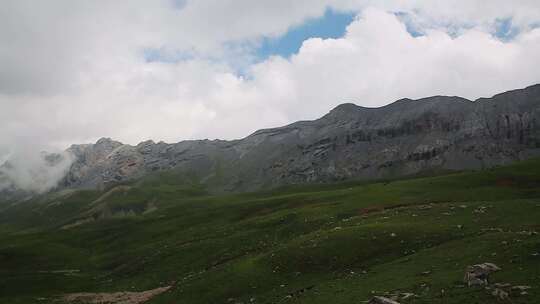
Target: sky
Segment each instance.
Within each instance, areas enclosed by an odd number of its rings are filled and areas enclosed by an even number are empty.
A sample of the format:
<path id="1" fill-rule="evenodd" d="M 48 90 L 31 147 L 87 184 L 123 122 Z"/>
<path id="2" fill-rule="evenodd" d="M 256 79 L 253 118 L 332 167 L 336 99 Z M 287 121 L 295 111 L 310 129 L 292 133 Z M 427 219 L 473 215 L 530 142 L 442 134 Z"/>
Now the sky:
<path id="1" fill-rule="evenodd" d="M 299 120 L 316 119 L 342 103 L 349 102 L 368 107 L 382 106 L 401 98 L 420 98 L 433 95 L 458 95 L 472 100 L 540 83 L 540 0 L 470 0 L 466 1 L 416 0 L 294 0 L 148 0 L 42 1 L 20 0 L 0 0 L 0 162 L 28 152 L 62 150 L 74 143 L 89 143 L 106 136 L 132 145 L 145 140 L 176 142 L 187 139 L 233 139 L 245 137 L 257 129 L 283 125 Z"/>

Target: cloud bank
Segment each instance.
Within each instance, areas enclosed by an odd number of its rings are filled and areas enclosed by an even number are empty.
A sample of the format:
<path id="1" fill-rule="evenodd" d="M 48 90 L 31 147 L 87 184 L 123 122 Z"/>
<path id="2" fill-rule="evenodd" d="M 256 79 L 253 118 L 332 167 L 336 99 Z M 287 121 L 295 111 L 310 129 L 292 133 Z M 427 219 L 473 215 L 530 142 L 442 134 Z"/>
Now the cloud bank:
<path id="1" fill-rule="evenodd" d="M 44 193 L 57 186 L 59 181 L 65 176 L 71 165 L 74 159 L 71 154 L 65 152 L 58 154 L 54 154 L 27 152 L 19 152 L 12 155 L 7 162 L 4 162 L 0 167 L 0 192 L 4 190 L 22 190 L 35 193 Z"/>
<path id="2" fill-rule="evenodd" d="M 18 0 L 4 2 L 0 11 L 0 160 L 24 149 L 37 154 L 44 149 L 63 149 L 74 143 L 91 142 L 103 136 L 134 144 L 148 138 L 173 142 L 185 139 L 212 138 L 232 139 L 246 136 L 254 130 L 321 116 L 340 103 L 351 102 L 364 106 L 381 106 L 403 97 L 418 98 L 437 94 L 462 96 L 473 99 L 540 82 L 540 70 L 531 67 L 540 65 L 540 4 L 536 1 L 463 1 L 457 4 L 446 1 L 386 1 L 324 0 L 296 1 L 129 1 L 55 1 L 41 2 Z M 357 16 L 347 28 L 344 36 L 337 39 L 322 39 L 315 37 L 305 40 L 297 53 L 286 59 L 278 55 L 256 61 L 257 46 L 264 37 L 278 37 L 309 19 L 321 17 L 328 8 L 340 11 L 354 12 Z M 514 34 L 504 39 L 495 35 L 502 21 L 508 23 Z M 149 50 L 168 60 L 146 60 Z"/>

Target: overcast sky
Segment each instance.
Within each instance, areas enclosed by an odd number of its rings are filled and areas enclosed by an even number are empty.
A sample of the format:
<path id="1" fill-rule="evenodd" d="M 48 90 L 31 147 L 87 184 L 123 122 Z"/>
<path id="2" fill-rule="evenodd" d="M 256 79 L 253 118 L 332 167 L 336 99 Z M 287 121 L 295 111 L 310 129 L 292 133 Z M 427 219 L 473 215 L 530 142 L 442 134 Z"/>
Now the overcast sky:
<path id="1" fill-rule="evenodd" d="M 0 0 L 0 161 L 22 149 L 66 148 L 72 143 L 92 142 L 104 136 L 133 144 L 146 139 L 176 142 L 185 139 L 223 138 L 230 139 L 243 137 L 260 128 L 283 125 L 295 121 L 320 117 L 340 103 L 351 102 L 364 106 L 381 106 L 403 97 L 416 98 L 439 94 L 460 96 L 473 99 L 540 82 L 540 0 L 391 1 L 343 0 L 232 0 L 94 1 L 56 0 L 46 1 Z"/>

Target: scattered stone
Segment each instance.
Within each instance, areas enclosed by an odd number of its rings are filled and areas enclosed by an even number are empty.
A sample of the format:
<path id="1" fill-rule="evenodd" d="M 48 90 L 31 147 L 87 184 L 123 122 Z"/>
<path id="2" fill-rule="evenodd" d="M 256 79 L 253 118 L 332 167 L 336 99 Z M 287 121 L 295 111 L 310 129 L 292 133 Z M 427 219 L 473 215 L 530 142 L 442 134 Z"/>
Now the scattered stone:
<path id="1" fill-rule="evenodd" d="M 413 297 L 417 297 L 417 295 L 413 293 L 401 293 L 400 295 L 400 299 L 402 300 L 406 300 Z"/>
<path id="2" fill-rule="evenodd" d="M 482 214 L 486 213 L 487 209 L 487 207 L 483 206 L 481 206 L 479 207 L 473 211 L 473 213 L 480 214 Z"/>
<path id="3" fill-rule="evenodd" d="M 509 298 L 509 293 L 501 289 L 497 288 L 495 288 L 492 293 L 492 295 L 496 297 L 500 300 L 508 300 Z"/>
<path id="4" fill-rule="evenodd" d="M 367 303 L 370 304 L 400 304 L 400 303 L 389 298 L 384 297 L 380 296 L 375 296 Z"/>
<path id="5" fill-rule="evenodd" d="M 290 298 L 297 297 L 308 291 L 309 291 L 315 287 L 315 285 L 310 285 L 310 286 L 300 289 L 296 290 L 291 293 L 290 292 L 286 298 Z"/>
<path id="6" fill-rule="evenodd" d="M 517 286 L 515 286 L 511 287 L 511 290 L 517 292 L 524 292 L 529 289 L 531 288 L 531 286 L 521 285 Z"/>
<path id="7" fill-rule="evenodd" d="M 506 289 L 511 287 L 513 286 L 509 283 L 497 283 L 493 284 L 494 287 L 502 289 Z"/>
<path id="8" fill-rule="evenodd" d="M 488 285 L 489 274 L 501 270 L 498 266 L 492 263 L 481 263 L 483 264 L 478 264 L 467 267 L 464 279 L 464 282 L 468 284 L 468 286 L 484 285 Z"/>
<path id="9" fill-rule="evenodd" d="M 505 231 L 501 228 L 489 227 L 491 228 L 484 228 L 480 230 L 483 232 L 499 232 L 501 233 Z"/>

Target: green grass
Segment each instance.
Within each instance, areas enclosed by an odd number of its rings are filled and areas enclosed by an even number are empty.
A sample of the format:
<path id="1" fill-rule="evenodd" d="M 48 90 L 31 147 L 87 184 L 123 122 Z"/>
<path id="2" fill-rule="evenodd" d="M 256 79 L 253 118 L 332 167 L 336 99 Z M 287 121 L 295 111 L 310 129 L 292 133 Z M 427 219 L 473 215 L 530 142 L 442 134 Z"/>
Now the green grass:
<path id="1" fill-rule="evenodd" d="M 509 166 L 474 172 L 464 172 L 440 176 L 368 183 L 356 182 L 328 185 L 301 185 L 255 193 L 210 195 L 198 180 L 171 172 L 158 173 L 105 196 L 103 192 L 85 191 L 53 195 L 4 208 L 0 213 L 0 303 L 53 303 L 63 294 L 73 292 L 144 290 L 172 284 L 172 290 L 152 299 L 149 303 L 357 303 L 385 293 L 412 292 L 419 296 L 403 303 L 492 303 L 496 300 L 484 289 L 463 287 L 462 279 L 466 265 L 484 262 L 494 262 L 503 269 L 493 275 L 492 281 L 533 286 L 527 296 L 513 297 L 511 303 L 539 303 L 540 297 L 540 236 L 532 232 L 540 230 L 540 160 L 530 160 Z M 78 270 L 72 273 L 59 270 Z"/>

